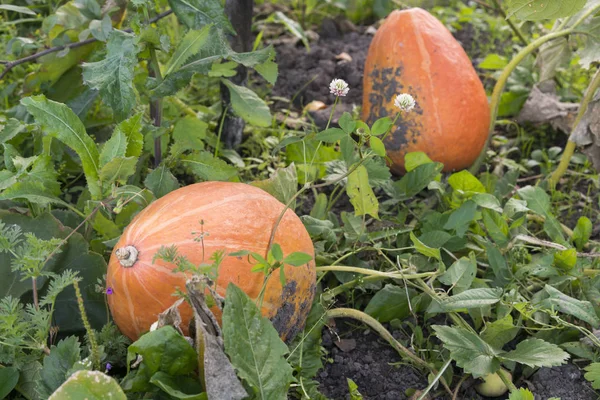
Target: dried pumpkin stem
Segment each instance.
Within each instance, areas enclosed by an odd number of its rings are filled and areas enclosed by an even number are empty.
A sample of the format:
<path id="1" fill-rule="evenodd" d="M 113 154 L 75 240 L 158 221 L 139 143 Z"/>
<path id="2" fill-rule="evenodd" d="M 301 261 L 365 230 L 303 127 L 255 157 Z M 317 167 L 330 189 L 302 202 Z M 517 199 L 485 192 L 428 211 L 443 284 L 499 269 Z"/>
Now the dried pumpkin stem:
<path id="1" fill-rule="evenodd" d="M 592 101 L 596 92 L 600 86 L 600 68 L 598 68 L 582 100 L 575 120 L 572 129 L 570 137 L 561 157 L 560 163 L 549 179 L 549 184 L 553 189 L 567 170 L 572 156 L 576 148 L 576 144 L 573 140 L 573 135 L 587 110 L 590 102 Z"/>
<path id="2" fill-rule="evenodd" d="M 120 248 L 115 251 L 115 255 L 121 265 L 126 268 L 133 266 L 137 260 L 138 251 L 135 247 L 130 245 L 122 248 Z"/>
<path id="3" fill-rule="evenodd" d="M 351 318 L 360 321 L 374 330 L 384 339 L 402 356 L 412 361 L 415 365 L 428 370 L 435 374 L 438 372 L 435 369 L 425 361 L 418 357 L 396 340 L 388 330 L 378 321 L 374 318 L 363 312 L 355 309 L 347 308 L 337 308 L 326 311 L 326 318 Z M 449 394 L 452 395 L 452 392 L 442 376 L 440 381 Z"/>

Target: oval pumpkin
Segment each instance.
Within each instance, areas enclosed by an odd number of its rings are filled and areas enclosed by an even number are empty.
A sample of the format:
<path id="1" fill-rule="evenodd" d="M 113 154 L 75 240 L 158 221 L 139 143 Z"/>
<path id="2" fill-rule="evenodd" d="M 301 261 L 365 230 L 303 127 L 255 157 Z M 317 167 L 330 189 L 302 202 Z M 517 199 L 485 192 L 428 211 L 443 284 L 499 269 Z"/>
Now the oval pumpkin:
<path id="1" fill-rule="evenodd" d="M 459 170 L 471 165 L 482 150 L 488 134 L 490 114 L 485 90 L 465 51 L 441 22 L 420 7 L 406 10 L 392 12 L 377 31 L 370 46 L 365 64 L 363 92 L 363 119 L 370 124 L 379 118 L 386 116 L 394 118 L 399 110 L 394 105 L 395 96 L 403 92 L 411 94 L 417 103 L 415 109 L 406 113 L 402 112 L 391 133 L 385 139 L 387 154 L 392 161 L 391 170 L 398 174 L 404 173 L 404 157 L 407 152 L 422 151 L 435 161 L 443 163 L 445 171 Z"/>
<path id="2" fill-rule="evenodd" d="M 261 189 L 242 183 L 218 182 L 205 182 L 187 186 L 167 194 L 143 210 L 126 229 L 114 249 L 108 266 L 107 285 L 113 292 L 108 297 L 108 303 L 115 323 L 126 336 L 135 340 L 157 320 L 157 316 L 177 300 L 173 295 L 177 287 L 184 291 L 187 274 L 171 272 L 174 266 L 161 260 L 151 261 L 161 246 L 177 245 L 179 253 L 196 265 L 207 261 L 215 251 L 224 250 L 228 253 L 243 250 L 254 251 L 264 256 L 274 224 L 284 208 L 283 204 Z M 272 275 L 267 284 L 262 307 L 262 314 L 271 319 L 283 340 L 292 338 L 303 327 L 314 297 L 316 285 L 315 265 L 313 261 L 301 267 L 285 266 L 286 285 L 282 288 L 278 273 Z M 251 272 L 252 265 L 246 257 L 227 256 L 218 268 L 217 291 L 223 297 L 230 281 L 238 286 L 253 299 L 257 298 L 263 283 L 264 273 Z M 280 245 L 284 255 L 300 251 L 314 257 L 314 246 L 300 219 L 292 210 L 287 210 L 275 234 L 274 242 Z M 183 321 L 182 328 L 185 333 L 193 311 L 185 301 L 179 308 Z M 133 246 L 137 251 L 134 264 L 123 261 L 123 249 Z M 200 232 L 200 220 L 203 220 L 204 245 L 194 240 L 193 232 Z M 214 306 L 212 310 L 220 323 L 222 313 Z"/>

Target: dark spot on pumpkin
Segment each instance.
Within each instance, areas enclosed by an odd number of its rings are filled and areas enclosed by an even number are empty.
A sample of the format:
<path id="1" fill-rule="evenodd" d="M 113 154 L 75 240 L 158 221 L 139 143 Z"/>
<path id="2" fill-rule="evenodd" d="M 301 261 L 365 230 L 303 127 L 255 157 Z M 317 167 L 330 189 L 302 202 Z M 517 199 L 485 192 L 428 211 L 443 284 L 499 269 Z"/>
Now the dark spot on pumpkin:
<path id="1" fill-rule="evenodd" d="M 296 305 L 294 300 L 297 290 L 297 283 L 294 281 L 289 281 L 283 288 L 281 296 L 282 306 L 271 320 L 273 325 L 280 335 L 286 333 L 286 338 L 288 342 L 298 332 L 292 332 L 297 324 Z"/>

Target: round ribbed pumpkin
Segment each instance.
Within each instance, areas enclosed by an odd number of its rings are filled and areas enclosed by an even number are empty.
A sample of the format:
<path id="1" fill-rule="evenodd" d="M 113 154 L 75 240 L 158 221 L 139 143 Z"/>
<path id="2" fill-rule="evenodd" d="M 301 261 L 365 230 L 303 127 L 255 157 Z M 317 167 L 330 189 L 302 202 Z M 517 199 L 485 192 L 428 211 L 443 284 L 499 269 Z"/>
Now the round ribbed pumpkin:
<path id="1" fill-rule="evenodd" d="M 177 300 L 173 295 L 177 287 L 185 292 L 186 273 L 172 273 L 173 265 L 160 260 L 153 263 L 153 257 L 161 246 L 176 245 L 179 253 L 197 265 L 203 262 L 210 263 L 209 257 L 216 251 L 224 250 L 228 253 L 244 250 L 265 254 L 273 227 L 285 205 L 263 190 L 243 183 L 217 182 L 205 182 L 190 185 L 174 191 L 154 202 L 140 213 L 125 230 L 114 250 L 108 266 L 107 285 L 113 291 L 108 296 L 108 302 L 115 323 L 126 336 L 135 340 L 157 320 L 157 316 Z M 272 275 L 267 284 L 262 306 L 263 315 L 270 318 L 283 340 L 290 339 L 303 327 L 314 297 L 316 285 L 315 265 L 313 261 L 301 267 L 285 266 L 286 285 L 282 288 L 278 273 Z M 223 297 L 229 282 L 234 283 L 253 299 L 257 298 L 263 285 L 264 273 L 251 272 L 252 264 L 247 257 L 227 256 L 218 268 L 217 291 Z M 274 242 L 280 245 L 285 256 L 295 252 L 307 253 L 314 258 L 314 246 L 300 219 L 292 210 L 287 210 L 275 234 Z M 179 308 L 183 321 L 182 328 L 186 332 L 193 311 L 185 301 Z M 202 244 L 194 240 L 193 232 L 201 231 L 200 221 L 203 221 L 204 241 L 204 259 Z M 214 306 L 212 310 L 220 322 L 221 312 Z"/>
<path id="2" fill-rule="evenodd" d="M 435 161 L 443 163 L 445 171 L 459 170 L 471 165 L 482 150 L 488 134 L 490 114 L 485 90 L 465 51 L 441 22 L 420 7 L 392 12 L 377 31 L 369 48 L 364 74 L 363 97 L 363 119 L 369 123 L 385 116 L 395 117 L 399 110 L 394 105 L 395 95 L 405 92 L 411 94 L 418 105 L 410 112 L 403 112 L 385 141 L 388 156 L 392 161 L 391 170 L 398 174 L 404 173 L 404 157 L 407 152 L 422 151 Z"/>

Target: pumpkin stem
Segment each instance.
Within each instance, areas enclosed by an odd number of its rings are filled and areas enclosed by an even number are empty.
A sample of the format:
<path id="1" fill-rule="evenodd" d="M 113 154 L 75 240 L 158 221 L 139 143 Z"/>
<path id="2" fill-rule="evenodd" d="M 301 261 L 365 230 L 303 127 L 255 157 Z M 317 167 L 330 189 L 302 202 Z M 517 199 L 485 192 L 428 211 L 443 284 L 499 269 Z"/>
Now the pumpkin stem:
<path id="1" fill-rule="evenodd" d="M 137 261 L 138 251 L 135 247 L 130 245 L 116 250 L 115 253 L 116 256 L 122 266 L 127 268 L 132 266 Z"/>

